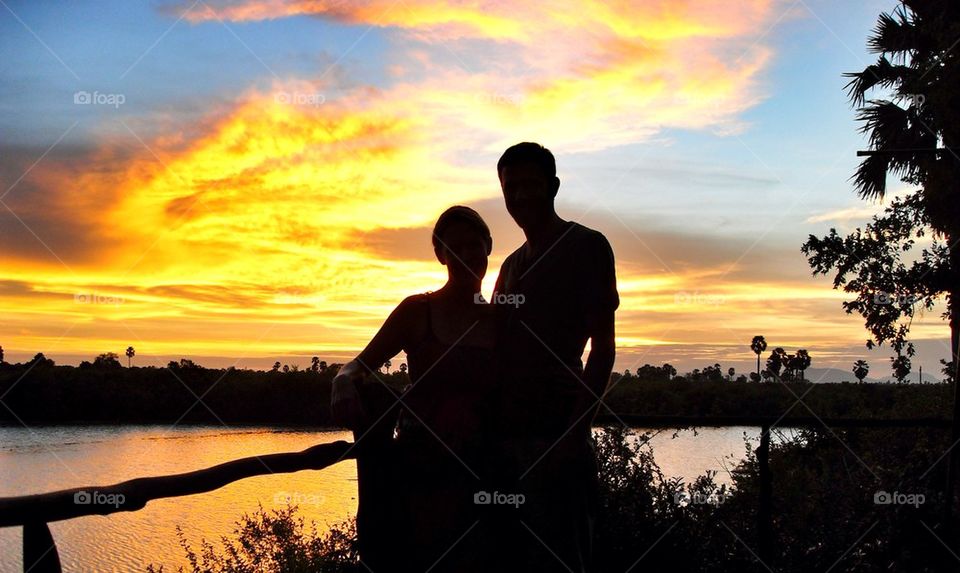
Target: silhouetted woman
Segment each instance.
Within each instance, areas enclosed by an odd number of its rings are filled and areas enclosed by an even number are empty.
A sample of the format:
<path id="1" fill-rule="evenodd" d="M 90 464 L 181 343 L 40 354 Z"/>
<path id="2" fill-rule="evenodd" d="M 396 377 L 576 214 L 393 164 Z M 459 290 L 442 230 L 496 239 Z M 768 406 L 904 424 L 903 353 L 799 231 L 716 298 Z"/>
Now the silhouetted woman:
<path id="1" fill-rule="evenodd" d="M 361 557 L 372 571 L 479 571 L 477 537 L 470 534 L 478 520 L 473 496 L 481 487 L 478 476 L 481 471 L 480 441 L 484 432 L 485 410 L 493 381 L 494 331 L 492 309 L 479 295 L 493 243 L 488 227 L 475 210 L 455 205 L 440 215 L 433 232 L 433 249 L 439 262 L 447 267 L 448 279 L 441 289 L 404 298 L 360 355 L 342 368 L 333 381 L 331 404 L 334 420 L 354 429 L 358 461 L 359 503 L 357 523 Z M 401 351 L 406 353 L 411 384 L 403 393 L 387 384 L 377 369 Z"/>

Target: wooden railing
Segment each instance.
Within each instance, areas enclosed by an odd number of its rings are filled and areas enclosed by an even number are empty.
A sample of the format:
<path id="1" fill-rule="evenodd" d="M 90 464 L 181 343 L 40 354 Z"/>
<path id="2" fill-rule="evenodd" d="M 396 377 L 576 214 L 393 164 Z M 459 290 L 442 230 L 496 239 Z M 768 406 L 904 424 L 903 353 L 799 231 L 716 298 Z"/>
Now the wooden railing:
<path id="1" fill-rule="evenodd" d="M 198 471 L 166 476 L 139 478 L 107 486 L 89 486 L 27 496 L 0 498 L 0 527 L 23 526 L 23 568 L 31 573 L 60 573 L 61 567 L 58 552 L 48 526 L 50 522 L 90 515 L 104 515 L 141 509 L 151 500 L 209 492 L 241 479 L 260 475 L 322 469 L 355 455 L 353 444 L 342 441 L 310 447 L 300 452 L 272 454 L 238 459 Z M 92 503 L 94 492 L 118 503 Z"/>
<path id="2" fill-rule="evenodd" d="M 272 454 L 239 459 L 201 470 L 168 476 L 139 478 L 107 486 L 89 486 L 25 496 L 0 498 L 0 527 L 23 526 L 23 570 L 32 573 L 59 573 L 61 569 L 58 552 L 48 526 L 50 522 L 90 515 L 107 515 L 111 513 L 140 510 L 151 500 L 209 492 L 238 480 L 259 475 L 323 469 L 342 460 L 356 457 L 358 448 L 344 441 L 314 446 L 300 452 Z M 780 418 L 763 416 L 725 416 L 721 417 L 679 416 L 606 415 L 597 417 L 597 425 L 625 423 L 631 427 L 646 428 L 717 427 L 742 426 L 760 427 L 761 431 L 760 443 L 756 451 L 760 483 L 756 520 L 760 558 L 766 562 L 771 556 L 773 546 L 772 503 L 773 479 L 769 466 L 770 429 L 775 426 L 787 428 L 920 427 L 951 429 L 952 420 L 940 418 L 872 419 L 801 417 Z M 88 503 L 76 497 L 90 494 L 122 496 L 122 503 Z M 944 484 L 948 493 L 944 523 L 951 524 L 951 484 Z"/>

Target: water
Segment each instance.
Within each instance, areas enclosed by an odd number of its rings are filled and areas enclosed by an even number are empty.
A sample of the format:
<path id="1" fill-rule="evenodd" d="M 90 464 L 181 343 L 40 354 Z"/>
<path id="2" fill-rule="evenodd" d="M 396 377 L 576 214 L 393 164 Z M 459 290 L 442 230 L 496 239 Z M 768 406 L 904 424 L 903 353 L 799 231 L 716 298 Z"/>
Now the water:
<path id="1" fill-rule="evenodd" d="M 57 427 L 0 427 L 0 496 L 16 496 L 83 486 L 106 485 L 134 478 L 188 472 L 247 456 L 298 451 L 317 444 L 352 439 L 350 432 L 266 428 L 219 428 L 207 426 L 61 426 Z M 297 503 L 306 522 L 315 521 L 320 531 L 356 514 L 356 464 L 348 459 L 324 470 L 262 476 L 245 479 L 208 493 L 153 501 L 140 511 L 79 518 L 50 524 L 65 572 L 108 572 L 145 571 L 147 564 L 164 565 L 169 572 L 186 563 L 175 529 L 179 525 L 195 550 L 201 538 L 217 541 L 223 535 L 231 536 L 236 521 L 242 514 L 256 511 L 259 503 L 265 510 L 284 508 L 289 498 Z M 718 471 L 717 481 L 729 483 L 728 471 L 744 456 L 744 432 L 755 441 L 759 433 L 757 428 L 732 427 L 689 430 L 672 439 L 673 430 L 659 432 L 651 441 L 657 461 L 667 476 L 682 476 L 688 481 L 707 470 Z M 0 573 L 22 572 L 21 527 L 0 528 Z"/>

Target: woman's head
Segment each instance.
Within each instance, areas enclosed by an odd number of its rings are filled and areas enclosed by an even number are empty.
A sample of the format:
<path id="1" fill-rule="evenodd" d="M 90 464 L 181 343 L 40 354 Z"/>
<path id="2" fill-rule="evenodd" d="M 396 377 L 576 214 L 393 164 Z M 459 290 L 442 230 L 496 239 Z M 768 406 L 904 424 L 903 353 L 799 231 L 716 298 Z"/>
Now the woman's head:
<path id="1" fill-rule="evenodd" d="M 480 215 L 469 207 L 457 205 L 449 208 L 441 214 L 435 225 L 432 236 L 433 247 L 438 260 L 448 268 L 452 278 L 469 279 L 482 279 L 487 269 L 487 259 L 492 250 L 492 238 L 488 227 Z"/>

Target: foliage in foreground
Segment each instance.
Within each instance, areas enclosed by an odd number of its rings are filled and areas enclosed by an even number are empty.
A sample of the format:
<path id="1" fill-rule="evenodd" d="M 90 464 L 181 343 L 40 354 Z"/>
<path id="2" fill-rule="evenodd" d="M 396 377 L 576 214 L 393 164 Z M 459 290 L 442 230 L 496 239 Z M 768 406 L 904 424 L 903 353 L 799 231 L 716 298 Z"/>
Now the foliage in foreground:
<path id="1" fill-rule="evenodd" d="M 251 515 L 243 514 L 234 530 L 234 540 L 225 536 L 221 538 L 222 548 L 218 551 L 208 540 L 202 540 L 198 551 L 192 548 L 179 527 L 177 533 L 189 564 L 189 573 L 353 573 L 359 569 L 356 541 L 355 521 L 351 520 L 335 526 L 322 535 L 317 533 L 316 524 L 312 522 L 308 531 L 294 504 L 285 508 L 267 512 L 261 507 Z M 152 564 L 147 567 L 147 573 L 163 573 L 164 567 L 155 568 Z M 177 570 L 182 573 L 186 570 L 181 567 Z"/>
<path id="2" fill-rule="evenodd" d="M 648 440 L 652 435 L 610 426 L 598 435 L 597 446 L 601 487 L 594 556 L 597 573 L 649 570 L 681 572 L 726 571 L 796 573 L 809 571 L 918 572 L 956 571 L 959 563 L 948 551 L 940 518 L 943 505 L 941 489 L 945 475 L 942 455 L 949 446 L 946 431 L 926 429 L 776 430 L 769 457 L 773 482 L 773 548 L 765 563 L 760 561 L 756 519 L 760 467 L 749 439 L 746 458 L 730 472 L 732 487 L 717 484 L 712 471 L 686 484 L 681 478 L 665 476 L 656 463 Z M 233 539 L 223 538 L 221 550 L 204 540 L 197 552 L 179 534 L 191 568 L 185 573 L 354 573 L 365 569 L 358 565 L 354 524 L 349 522 L 319 536 L 314 525 L 307 531 L 294 506 L 268 513 L 261 510 L 240 520 Z M 922 503 L 877 504 L 879 492 L 923 497 Z M 148 573 L 162 573 L 162 569 L 149 568 Z"/>

